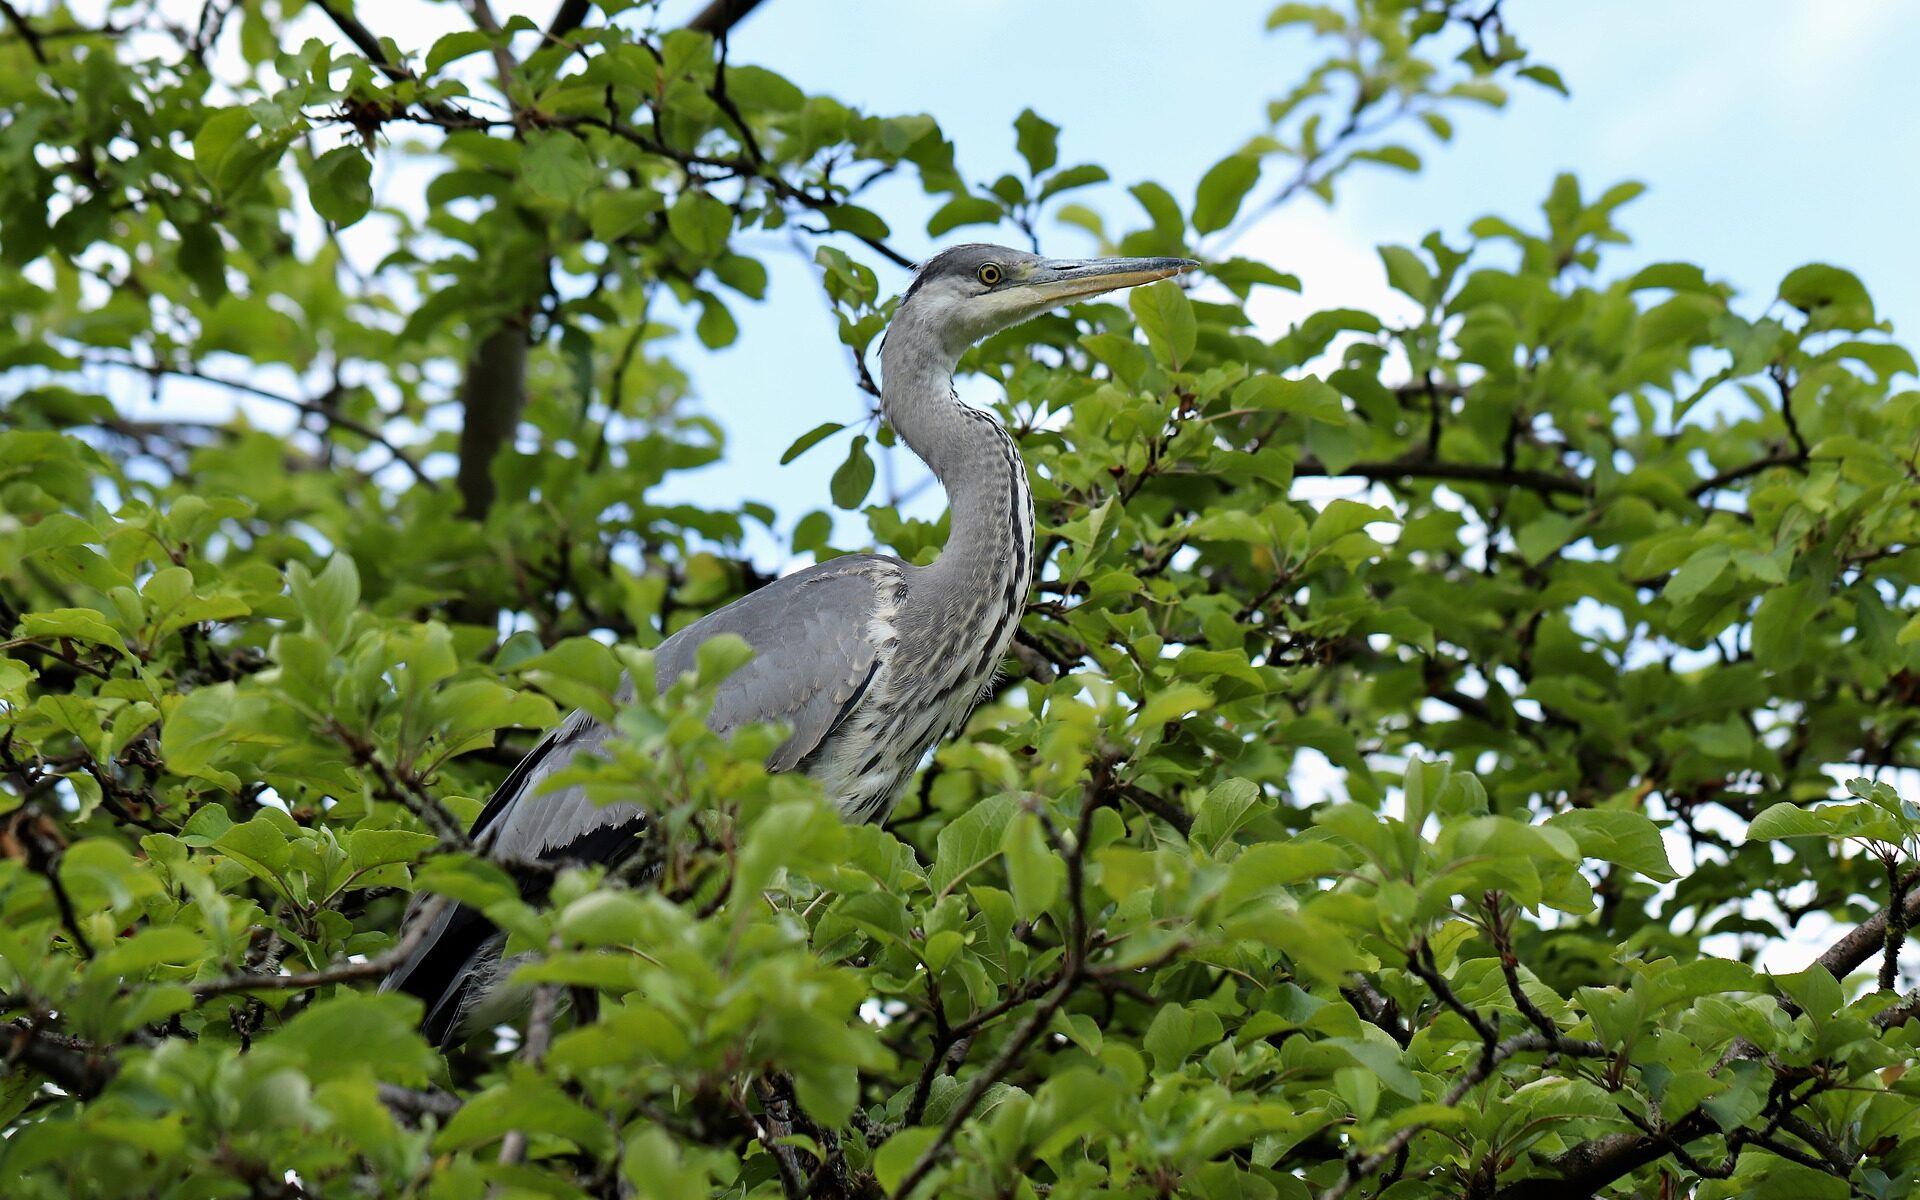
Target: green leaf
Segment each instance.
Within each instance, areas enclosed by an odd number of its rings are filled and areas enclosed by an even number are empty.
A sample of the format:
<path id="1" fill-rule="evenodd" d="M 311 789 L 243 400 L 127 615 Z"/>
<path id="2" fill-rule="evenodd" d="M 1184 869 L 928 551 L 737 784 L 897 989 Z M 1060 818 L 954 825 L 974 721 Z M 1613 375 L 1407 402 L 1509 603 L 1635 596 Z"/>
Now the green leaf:
<path id="1" fill-rule="evenodd" d="M 1344 14 L 1328 6 L 1304 3 L 1281 3 L 1271 10 L 1266 19 L 1266 28 L 1271 31 L 1295 24 L 1306 24 L 1319 34 L 1339 33 L 1347 29 L 1347 19 Z"/>
<path id="2" fill-rule="evenodd" d="M 83 642 L 108 646 L 125 654 L 129 652 L 120 634 L 103 620 L 99 612 L 89 609 L 55 609 L 22 615 L 16 630 L 16 636 L 31 638 L 69 638 Z"/>
<path id="3" fill-rule="evenodd" d="M 1142 1046 L 1153 1057 L 1156 1069 L 1162 1072 L 1173 1072 L 1196 1050 L 1218 1043 L 1224 1034 L 1224 1029 L 1218 1016 L 1211 1011 L 1174 1004 L 1165 1004 L 1158 1009 L 1142 1040 Z"/>
<path id="4" fill-rule="evenodd" d="M 782 466 L 789 464 L 821 441 L 845 428 L 845 423 L 829 421 L 816 426 L 796 439 L 783 454 L 779 461 Z"/>
<path id="5" fill-rule="evenodd" d="M 612 188 L 597 190 L 588 203 L 588 219 L 591 232 L 596 239 L 607 242 L 616 241 L 641 228 L 651 214 L 661 211 L 664 206 L 660 193 L 651 189 L 637 188 Z"/>
<path id="6" fill-rule="evenodd" d="M 1317 378 L 1290 379 L 1269 375 L 1259 375 L 1248 380 L 1235 389 L 1233 403 L 1235 408 L 1255 408 L 1301 415 L 1317 422 L 1344 427 L 1348 418 L 1343 399 L 1337 389 Z"/>
<path id="7" fill-rule="evenodd" d="M 681 193 L 668 210 L 668 229 L 680 243 L 698 256 L 714 256 L 726 247 L 732 225 L 732 214 L 724 204 L 703 192 L 690 188 Z"/>
<path id="8" fill-rule="evenodd" d="M 1712 587 L 1732 562 L 1732 551 L 1725 543 L 1715 543 L 1697 550 L 1668 581 L 1663 591 L 1665 598 L 1677 605 L 1686 604 Z"/>
<path id="9" fill-rule="evenodd" d="M 1260 158 L 1247 154 L 1237 154 L 1221 160 L 1208 170 L 1199 182 L 1191 219 L 1195 231 L 1203 234 L 1217 231 L 1230 225 L 1238 213 L 1245 197 L 1258 181 L 1261 169 Z"/>
<path id="10" fill-rule="evenodd" d="M 997 224 L 1005 214 L 1005 210 L 996 201 L 970 195 L 957 195 L 937 209 L 927 224 L 927 234 L 936 237 L 943 235 L 958 227 L 976 224 Z"/>
<path id="11" fill-rule="evenodd" d="M 873 1160 L 875 1176 L 881 1187 L 891 1193 L 904 1179 L 907 1173 L 939 1135 L 939 1128 L 922 1126 L 903 1129 L 894 1134 L 875 1152 Z"/>
<path id="12" fill-rule="evenodd" d="M 702 293 L 700 303 L 701 312 L 696 324 L 696 332 L 702 344 L 710 349 L 720 349 L 732 344 L 738 336 L 738 327 L 726 305 L 711 293 Z"/>
<path id="13" fill-rule="evenodd" d="M 1624 866 L 1658 882 L 1665 882 L 1679 877 L 1672 868 L 1658 826 L 1642 813 L 1620 808 L 1573 809 L 1548 819 L 1548 826 L 1564 829 L 1572 834 L 1584 855 Z"/>
<path id="14" fill-rule="evenodd" d="M 1249 820 L 1262 805 L 1263 798 L 1257 785 L 1245 779 L 1231 778 L 1222 781 L 1210 789 L 1200 805 L 1189 834 L 1189 842 L 1212 853 L 1217 853 L 1223 844 Z"/>
<path id="15" fill-rule="evenodd" d="M 1840 984 L 1825 966 L 1817 963 L 1795 974 L 1773 976 L 1773 982 L 1792 999 L 1805 1014 L 1817 1023 L 1830 1019 L 1837 1014 L 1845 999 Z"/>
<path id="16" fill-rule="evenodd" d="M 1192 306 L 1181 287 L 1169 280 L 1134 288 L 1130 297 L 1131 309 L 1155 356 L 1168 366 L 1177 368 L 1192 356 L 1197 341 L 1197 325 Z"/>
<path id="17" fill-rule="evenodd" d="M 568 132 L 547 130 L 529 133 L 520 163 L 521 176 L 533 193 L 549 199 L 570 203 L 582 199 L 603 181 L 600 170 L 589 156 L 581 139 Z M 684 238 L 676 226 L 675 235 Z"/>
<path id="18" fill-rule="evenodd" d="M 1038 816 L 1028 811 L 1019 811 L 1009 820 L 1003 835 L 1000 848 L 1006 857 L 1009 878 L 1017 915 L 1030 923 L 1050 908 L 1060 895 L 1065 876 L 1064 865 L 1045 841 Z"/>
<path id="19" fill-rule="evenodd" d="M 250 872 L 263 879 L 280 882 L 291 864 L 292 851 L 286 833 L 274 822 L 264 817 L 256 817 L 244 823 L 233 826 L 214 841 L 212 848 L 246 866 Z"/>
<path id="20" fill-rule="evenodd" d="M 372 203 L 371 180 L 371 162 L 358 146 L 343 145 L 317 158 L 307 173 L 310 199 L 315 211 L 338 228 L 350 227 L 366 215 Z"/>
<path id="21" fill-rule="evenodd" d="M 803 90 L 776 72 L 758 66 L 728 64 L 725 80 L 728 95 L 744 110 L 751 112 L 793 113 L 802 109 L 807 99 Z"/>
<path id="22" fill-rule="evenodd" d="M 289 589 L 309 631 L 330 642 L 338 642 L 347 632 L 360 596 L 360 583 L 357 568 L 350 556 L 336 552 L 318 577 L 310 575 L 298 562 L 289 566 L 287 574 Z"/>
<path id="23" fill-rule="evenodd" d="M 927 883 L 936 897 L 945 895 L 999 853 L 1007 826 L 1018 806 L 1015 798 L 1002 794 L 976 804 L 941 830 L 936 839 L 935 859 Z"/>
<path id="24" fill-rule="evenodd" d="M 1037 115 L 1030 108 L 1024 110 L 1015 120 L 1017 150 L 1028 165 L 1030 174 L 1036 178 L 1057 163 L 1057 137 L 1060 129 Z"/>
<path id="25" fill-rule="evenodd" d="M 1547 513 L 1523 526 L 1515 532 L 1515 543 L 1524 561 L 1530 565 L 1537 565 L 1562 548 L 1572 536 L 1577 526 L 1573 519 L 1561 513 Z"/>
<path id="26" fill-rule="evenodd" d="M 1533 64 L 1520 69 L 1517 74 L 1565 97 L 1570 96 L 1570 92 L 1560 75 L 1554 68 L 1543 64 Z"/>
<path id="27" fill-rule="evenodd" d="M 1192 684 L 1180 684 L 1165 688 L 1153 694 L 1141 708 L 1133 723 L 1137 730 L 1149 730 L 1193 712 L 1203 711 L 1213 706 L 1213 697 L 1205 688 Z"/>
<path id="28" fill-rule="evenodd" d="M 488 34 L 479 30 L 459 30 L 439 37 L 429 49 L 425 59 L 425 69 L 428 76 L 436 73 L 447 64 L 469 55 L 491 49 L 493 42 Z"/>
<path id="29" fill-rule="evenodd" d="M 844 510 L 856 510 L 872 488 L 876 473 L 875 465 L 866 448 L 869 439 L 863 434 L 853 438 L 846 460 L 834 471 L 830 481 L 830 494 L 835 505 Z"/>
<path id="30" fill-rule="evenodd" d="M 166 715 L 160 738 L 160 752 L 169 770 L 182 776 L 204 778 L 231 789 L 239 788 L 239 777 L 212 765 L 224 758 L 232 743 L 229 733 L 237 712 L 237 696 L 235 684 L 228 682 L 198 688 L 179 700 Z"/>
<path id="31" fill-rule="evenodd" d="M 378 994 L 348 990 L 318 1001 L 291 1019 L 270 1042 L 275 1054 L 296 1054 L 306 1074 L 316 1081 L 367 1074 L 377 1079 L 411 1087 L 424 1087 L 438 1057 L 414 1028 L 420 1016 L 420 1004 L 411 997 L 395 993 Z"/>
<path id="32" fill-rule="evenodd" d="M 1377 249 L 1385 267 L 1389 284 L 1424 307 L 1432 306 L 1437 300 L 1435 279 L 1415 252 L 1402 246 L 1386 245 Z"/>
<path id="33" fill-rule="evenodd" d="M 1875 319 L 1872 301 L 1864 285 L 1851 271 L 1825 264 L 1813 263 L 1794 269 L 1782 280 L 1778 298 L 1809 315 L 1809 326 L 1814 329 L 1863 329 L 1872 327 Z"/>
<path id="34" fill-rule="evenodd" d="M 1040 191 L 1038 198 L 1043 201 L 1063 192 L 1106 181 L 1111 177 L 1106 169 L 1094 164 L 1081 164 L 1054 172 L 1047 177 Z"/>
<path id="35" fill-rule="evenodd" d="M 1421 159 L 1415 152 L 1398 144 L 1354 151 L 1350 156 L 1353 160 L 1373 162 L 1408 172 L 1417 172 L 1421 166 Z"/>
<path id="36" fill-rule="evenodd" d="M 348 854 L 351 868 L 356 871 L 368 871 L 387 864 L 414 862 L 438 845 L 438 839 L 431 835 L 406 830 L 366 828 L 353 831 L 348 838 Z"/>

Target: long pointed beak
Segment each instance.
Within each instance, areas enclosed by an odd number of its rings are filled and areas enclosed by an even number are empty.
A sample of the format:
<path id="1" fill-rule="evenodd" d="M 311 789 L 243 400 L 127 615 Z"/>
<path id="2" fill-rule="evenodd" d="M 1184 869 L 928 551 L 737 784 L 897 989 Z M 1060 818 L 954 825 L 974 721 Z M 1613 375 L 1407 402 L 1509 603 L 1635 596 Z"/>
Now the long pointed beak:
<path id="1" fill-rule="evenodd" d="M 1181 258 L 1133 258 L 1115 257 L 1078 260 L 1046 260 L 1034 266 L 1026 278 L 1018 281 L 1017 286 L 1052 304 L 1061 304 L 1078 298 L 1140 285 L 1177 276 L 1201 266 L 1197 261 Z"/>

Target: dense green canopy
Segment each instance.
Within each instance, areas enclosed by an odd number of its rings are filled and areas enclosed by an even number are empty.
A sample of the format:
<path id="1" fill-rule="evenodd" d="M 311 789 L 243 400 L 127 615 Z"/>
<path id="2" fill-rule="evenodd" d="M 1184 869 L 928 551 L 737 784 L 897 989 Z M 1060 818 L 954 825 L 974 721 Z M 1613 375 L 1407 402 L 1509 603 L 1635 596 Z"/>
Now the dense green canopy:
<path id="1" fill-rule="evenodd" d="M 726 4 L 673 31 L 618 3 L 564 1 L 546 29 L 457 4 L 430 46 L 383 42 L 379 8 L 315 0 L 333 38 L 283 44 L 281 0 L 115 6 L 112 29 L 0 2 L 0 1003 L 8 1028 L 0 1167 L 10 1196 L 566 1196 L 1109 1197 L 1906 1196 L 1920 1176 L 1912 1001 L 1898 993 L 1920 812 L 1880 777 L 1920 761 L 1920 391 L 1859 278 L 1817 263 L 1744 300 L 1704 266 L 1613 267 L 1638 188 L 1554 180 L 1543 205 L 1489 195 L 1500 216 L 1379 253 L 1418 320 L 1340 309 L 1257 331 L 1243 306 L 1255 289 L 1299 287 L 1280 264 L 1234 257 L 1235 231 L 1280 204 L 1330 202 L 1345 170 L 1416 169 L 1459 110 L 1559 82 L 1491 8 L 1434 0 L 1279 6 L 1269 21 L 1322 53 L 1310 74 L 1229 129 L 1193 197 L 1141 182 L 1100 214 L 1075 202 L 1107 169 L 1060 159 L 1055 126 L 1029 111 L 1013 132 L 1027 172 L 972 185 L 934 116 L 871 114 L 725 54 Z M 933 238 L 1049 239 L 1207 260 L 1200 292 L 1164 283 L 1002 333 L 967 355 L 1030 463 L 1044 559 L 1013 670 L 884 827 L 845 827 L 811 784 L 758 766 L 781 732 L 708 733 L 701 699 L 741 651 L 719 643 L 670 695 L 614 704 L 622 668 L 651 679 L 645 646 L 766 577 L 741 548 L 750 528 L 789 530 L 796 557 L 873 545 L 924 563 L 945 535 L 874 490 L 876 425 L 814 429 L 791 452 L 841 456 L 829 514 L 650 502 L 657 483 L 721 455 L 720 431 L 690 403 L 680 322 L 718 349 L 768 276 L 738 235 L 781 228 L 812 248 L 857 388 L 891 305 L 873 271 L 910 215 L 862 206 L 879 177 L 922 184 Z M 617 724 L 616 753 L 578 773 L 658 812 L 663 870 L 655 887 L 569 870 L 540 898 L 472 854 L 462 829 L 539 730 L 580 705 Z M 526 950 L 535 1009 L 517 1038 L 445 1059 L 415 1034 L 416 1002 L 374 992 L 416 890 L 480 905 Z M 232 421 L 151 420 L 130 397 L 183 384 L 246 397 Z M 1816 913 L 1836 927 L 1796 974 L 1757 972 L 1757 955 Z M 370 214 L 373 163 L 409 164 L 423 203 Z M 337 232 L 366 220 L 391 231 L 392 253 L 366 274 L 341 255 Z M 1303 756 L 1338 768 L 1334 797 L 1295 796 Z"/>

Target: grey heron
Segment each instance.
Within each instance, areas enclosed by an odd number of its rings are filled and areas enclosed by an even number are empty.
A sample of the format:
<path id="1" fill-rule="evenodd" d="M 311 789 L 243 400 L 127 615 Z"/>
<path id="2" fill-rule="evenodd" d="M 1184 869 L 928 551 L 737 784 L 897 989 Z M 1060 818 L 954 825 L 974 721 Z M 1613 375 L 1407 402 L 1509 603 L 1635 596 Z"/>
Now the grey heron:
<path id="1" fill-rule="evenodd" d="M 1183 258 L 1050 259 L 1000 246 L 972 244 L 947 249 L 921 266 L 895 312 L 881 351 L 883 416 L 944 487 L 952 514 L 949 540 L 935 562 L 920 567 L 883 554 L 848 554 L 786 576 L 680 629 L 658 647 L 655 661 L 662 690 L 693 667 L 698 644 L 719 633 L 737 634 L 755 650 L 753 658 L 720 685 L 708 724 L 721 733 L 749 723 L 779 723 L 792 732 L 767 763 L 774 771 L 801 770 L 819 781 L 850 822 L 884 819 L 928 748 L 958 729 L 1002 665 L 1025 605 L 1035 553 L 1033 515 L 1025 467 L 1015 442 L 991 415 L 960 403 L 951 384 L 958 359 L 975 341 L 1075 300 L 1179 275 L 1199 265 Z M 545 736 L 499 787 L 472 827 L 475 849 L 510 860 L 617 864 L 635 852 L 647 825 L 644 805 L 625 802 L 599 806 L 579 786 L 543 791 L 543 781 L 581 754 L 595 753 L 611 730 L 578 711 Z M 408 957 L 381 986 L 418 995 L 428 1007 L 422 1029 L 442 1045 L 490 1025 L 504 936 L 470 907 L 444 907 Z"/>

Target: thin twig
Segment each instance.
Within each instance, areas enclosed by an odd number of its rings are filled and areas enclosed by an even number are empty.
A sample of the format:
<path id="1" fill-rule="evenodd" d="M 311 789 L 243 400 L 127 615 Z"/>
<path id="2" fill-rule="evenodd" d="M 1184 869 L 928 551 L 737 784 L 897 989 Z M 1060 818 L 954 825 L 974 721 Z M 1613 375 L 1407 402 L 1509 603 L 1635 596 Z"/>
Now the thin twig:
<path id="1" fill-rule="evenodd" d="M 1586 1040 L 1556 1039 L 1551 1042 L 1537 1031 L 1515 1035 L 1499 1042 L 1456 1081 L 1439 1102 L 1442 1107 L 1452 1107 L 1458 1104 L 1472 1088 L 1490 1076 L 1494 1067 L 1519 1053 L 1549 1050 L 1586 1057 L 1611 1058 L 1612 1050 L 1600 1043 Z M 1346 1173 L 1331 1186 L 1321 1192 L 1319 1200 L 1340 1200 L 1355 1184 L 1384 1167 L 1420 1133 L 1429 1127 L 1426 1123 L 1416 1123 L 1398 1130 L 1377 1152 L 1349 1161 Z"/>
<path id="2" fill-rule="evenodd" d="M 552 1030 L 557 1012 L 560 987 L 557 983 L 546 982 L 537 985 L 534 991 L 525 1040 L 519 1056 L 523 1063 L 536 1068 L 543 1060 L 551 1042 Z M 519 1129 L 511 1129 L 504 1135 L 498 1161 L 502 1165 L 518 1165 L 524 1158 L 528 1143 L 527 1133 Z M 549 951 L 558 950 L 560 943 L 557 933 L 550 942 Z"/>
<path id="3" fill-rule="evenodd" d="M 384 975 L 402 963 L 426 939 L 439 915 L 451 901 L 436 895 L 427 901 L 406 927 L 400 939 L 386 951 L 368 959 L 343 961 L 315 971 L 269 975 L 244 972 L 186 985 L 197 1000 L 235 992 L 301 990 Z"/>
<path id="4" fill-rule="evenodd" d="M 247 382 L 208 374 L 196 367 L 152 364 L 104 356 L 87 358 L 89 364 L 140 372 L 151 377 L 167 376 L 197 380 L 232 391 L 292 407 L 359 436 L 381 447 L 396 461 L 408 468 L 418 482 L 432 491 L 439 491 L 439 482 L 426 474 L 421 466 L 410 454 L 374 428 L 318 403 L 272 391 Z"/>
<path id="5" fill-rule="evenodd" d="M 41 37 L 28 20 L 9 0 L 0 0 L 0 14 L 4 14 L 9 23 L 15 27 L 34 58 L 42 67 L 49 66 L 49 61 Z"/>

